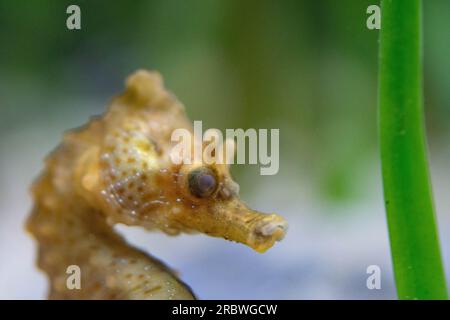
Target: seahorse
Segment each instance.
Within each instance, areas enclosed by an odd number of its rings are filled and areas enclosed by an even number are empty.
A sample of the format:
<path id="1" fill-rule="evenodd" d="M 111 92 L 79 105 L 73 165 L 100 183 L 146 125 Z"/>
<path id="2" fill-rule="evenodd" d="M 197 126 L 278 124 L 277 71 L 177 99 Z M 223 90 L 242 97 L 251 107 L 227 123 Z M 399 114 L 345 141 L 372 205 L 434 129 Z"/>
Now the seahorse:
<path id="1" fill-rule="evenodd" d="M 175 145 L 170 136 L 175 129 L 184 128 L 194 136 L 192 126 L 186 115 L 184 107 L 164 86 L 161 75 L 154 71 L 138 70 L 127 78 L 124 92 L 114 97 L 104 114 L 93 118 L 83 126 L 65 133 L 61 144 L 46 157 L 44 169 L 31 186 L 34 204 L 26 226 L 38 243 L 37 265 L 49 276 L 49 299 L 196 299 L 193 291 L 168 267 L 158 259 L 131 246 L 113 228 L 115 224 L 143 227 L 148 230 L 159 230 L 169 235 L 184 233 L 201 233 L 242 243 L 262 253 L 285 236 L 287 222 L 280 215 L 260 213 L 249 208 L 239 199 L 239 186 L 231 177 L 228 165 L 215 162 L 206 164 L 202 158 L 189 163 L 175 164 L 171 156 Z M 74 265 L 80 268 L 80 287 L 72 288 L 67 285 L 67 267 Z"/>

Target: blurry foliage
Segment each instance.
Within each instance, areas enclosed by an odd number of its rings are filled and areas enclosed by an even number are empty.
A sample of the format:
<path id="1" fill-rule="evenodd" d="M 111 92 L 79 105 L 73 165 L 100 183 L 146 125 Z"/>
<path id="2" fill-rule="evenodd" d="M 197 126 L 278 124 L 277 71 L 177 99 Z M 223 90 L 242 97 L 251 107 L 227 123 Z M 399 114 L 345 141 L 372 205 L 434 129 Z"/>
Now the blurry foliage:
<path id="1" fill-rule="evenodd" d="M 295 0 L 277 1 L 236 0 L 210 1 L 205 0 L 127 1 L 4 1 L 0 1 L 0 90 L 1 106 L 0 131 L 13 130 L 21 123 L 25 125 L 35 117 L 61 113 L 58 101 L 70 100 L 81 101 L 91 98 L 106 104 L 112 93 L 121 90 L 124 77 L 136 68 L 156 69 L 162 73 L 168 86 L 185 104 L 191 119 L 203 119 L 205 127 L 232 128 L 280 128 L 280 176 L 309 177 L 305 184 L 313 181 L 322 195 L 335 200 L 345 200 L 361 192 L 361 179 L 367 176 L 368 161 L 376 152 L 376 96 L 378 31 L 370 31 L 365 27 L 367 6 L 379 1 L 344 0 L 304 1 Z M 450 86 L 450 46 L 448 40 L 450 1 L 425 1 L 425 51 L 426 99 L 430 128 L 435 128 L 436 134 L 448 133 Z M 70 31 L 65 28 L 66 9 L 69 4 L 79 4 L 82 11 L 82 31 Z M 241 179 L 242 190 L 251 189 L 253 179 Z M 243 174 L 243 167 L 234 166 L 234 170 L 238 176 Z M 101 103 L 90 113 L 98 113 L 104 108 Z M 249 169 L 256 174 L 256 168 Z"/>

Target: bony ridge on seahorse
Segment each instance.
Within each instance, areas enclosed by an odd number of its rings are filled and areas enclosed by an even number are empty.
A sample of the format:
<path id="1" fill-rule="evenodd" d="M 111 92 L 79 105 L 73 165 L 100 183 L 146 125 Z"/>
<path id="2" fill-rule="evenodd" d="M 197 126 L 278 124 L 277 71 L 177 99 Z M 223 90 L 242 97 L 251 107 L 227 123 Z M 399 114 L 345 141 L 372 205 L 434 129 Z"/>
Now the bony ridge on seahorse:
<path id="1" fill-rule="evenodd" d="M 274 214 L 265 214 L 249 209 L 238 197 L 238 186 L 232 179 L 227 165 L 215 163 L 206 165 L 200 160 L 190 164 L 174 164 L 170 157 L 174 144 L 171 140 L 172 131 L 178 128 L 192 129 L 183 107 L 174 96 L 164 89 L 159 73 L 139 70 L 127 79 L 125 92 L 114 99 L 106 112 L 80 128 L 66 133 L 62 143 L 47 157 L 45 168 L 32 186 L 34 206 L 26 227 L 38 241 L 38 266 L 48 274 L 50 282 L 49 298 L 58 299 L 190 299 L 195 298 L 191 290 L 163 263 L 129 245 L 111 228 L 118 223 L 139 226 L 149 229 L 158 229 L 170 235 L 199 232 L 245 244 L 262 253 L 284 237 L 287 225 L 284 219 Z M 66 269 L 71 265 L 78 265 L 81 271 L 81 288 L 73 290 L 68 289 Z"/>

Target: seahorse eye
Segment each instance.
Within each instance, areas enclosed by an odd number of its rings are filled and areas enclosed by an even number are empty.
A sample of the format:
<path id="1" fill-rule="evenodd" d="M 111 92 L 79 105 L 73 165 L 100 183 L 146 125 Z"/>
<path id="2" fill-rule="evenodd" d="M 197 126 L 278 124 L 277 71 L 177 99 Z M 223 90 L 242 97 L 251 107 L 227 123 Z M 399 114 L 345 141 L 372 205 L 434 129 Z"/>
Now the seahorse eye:
<path id="1" fill-rule="evenodd" d="M 216 175 L 212 169 L 206 167 L 202 167 L 193 170 L 189 173 L 188 178 L 188 183 L 190 192 L 195 196 L 201 198 L 209 197 L 216 191 L 218 183 L 217 184 L 217 179 Z"/>

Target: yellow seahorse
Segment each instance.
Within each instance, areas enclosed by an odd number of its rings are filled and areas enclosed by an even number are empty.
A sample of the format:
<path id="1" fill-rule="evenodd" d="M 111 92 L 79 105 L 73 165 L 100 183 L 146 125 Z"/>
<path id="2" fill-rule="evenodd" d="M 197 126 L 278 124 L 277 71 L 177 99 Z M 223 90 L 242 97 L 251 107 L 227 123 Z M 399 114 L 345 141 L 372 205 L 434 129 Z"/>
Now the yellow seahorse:
<path id="1" fill-rule="evenodd" d="M 172 130 L 179 128 L 192 129 L 183 107 L 172 94 L 164 89 L 159 73 L 139 70 L 127 79 L 125 92 L 113 99 L 107 111 L 81 128 L 66 133 L 62 142 L 47 158 L 44 170 L 32 185 L 34 206 L 26 226 L 38 242 L 38 266 L 47 273 L 50 283 L 49 299 L 191 299 L 195 297 L 191 290 L 171 270 L 158 260 L 128 245 L 123 238 L 114 232 L 113 225 L 118 223 L 141 226 L 147 229 L 158 229 L 170 235 L 198 232 L 239 242 L 247 245 L 262 253 L 284 236 L 287 225 L 284 219 L 277 215 L 259 213 L 248 208 L 238 197 L 239 186 L 232 180 L 227 165 L 214 163 L 210 166 L 198 161 L 192 164 L 174 164 L 170 156 L 174 144 L 171 140 Z M 81 273 L 81 286 L 79 290 L 66 287 L 66 268 L 71 265 L 79 266 Z"/>

